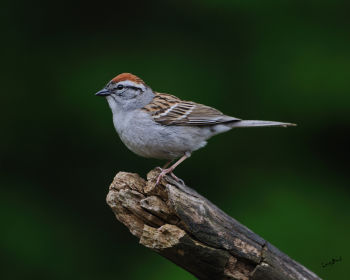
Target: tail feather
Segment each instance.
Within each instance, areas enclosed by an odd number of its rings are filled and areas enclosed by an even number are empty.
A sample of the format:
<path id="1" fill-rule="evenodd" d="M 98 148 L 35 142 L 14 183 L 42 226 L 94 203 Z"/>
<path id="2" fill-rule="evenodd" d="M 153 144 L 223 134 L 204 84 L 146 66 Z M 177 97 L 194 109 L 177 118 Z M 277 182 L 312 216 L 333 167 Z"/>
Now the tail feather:
<path id="1" fill-rule="evenodd" d="M 239 121 L 235 121 L 230 123 L 230 124 L 232 128 L 241 127 L 274 127 L 272 126 L 282 127 L 295 126 L 297 125 L 293 123 L 289 123 L 270 121 L 251 120 L 241 120 Z"/>

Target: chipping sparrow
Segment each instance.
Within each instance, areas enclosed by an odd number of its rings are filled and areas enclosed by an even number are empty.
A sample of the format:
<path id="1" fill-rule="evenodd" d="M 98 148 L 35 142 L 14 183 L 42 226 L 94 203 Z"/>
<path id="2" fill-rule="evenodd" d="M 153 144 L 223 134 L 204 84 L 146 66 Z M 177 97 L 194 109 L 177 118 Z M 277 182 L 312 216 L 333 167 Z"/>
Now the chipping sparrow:
<path id="1" fill-rule="evenodd" d="M 177 180 L 180 180 L 173 174 L 173 170 L 182 162 L 191 155 L 192 152 L 206 146 L 206 140 L 215 135 L 229 130 L 238 127 L 280 126 L 281 127 L 293 126 L 295 124 L 269 121 L 245 120 L 241 120 L 237 118 L 225 115 L 216 109 L 204 105 L 189 101 L 184 101 L 172 95 L 168 94 L 155 92 L 138 77 L 129 73 L 123 73 L 112 79 L 103 89 L 96 93 L 97 96 L 106 97 L 113 114 L 113 120 L 116 130 L 122 141 L 130 150 L 139 155 L 144 157 L 170 160 L 162 169 L 157 179 L 157 185 L 162 177 L 168 173 Z M 171 167 L 166 168 L 173 160 L 179 158 Z"/>

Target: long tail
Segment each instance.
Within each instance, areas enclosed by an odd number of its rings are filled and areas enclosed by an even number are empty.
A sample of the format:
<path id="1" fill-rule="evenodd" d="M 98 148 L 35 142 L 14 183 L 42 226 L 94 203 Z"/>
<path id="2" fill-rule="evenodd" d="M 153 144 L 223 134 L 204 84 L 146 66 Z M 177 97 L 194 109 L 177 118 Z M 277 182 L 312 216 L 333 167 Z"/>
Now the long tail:
<path id="1" fill-rule="evenodd" d="M 230 126 L 233 128 L 240 127 L 271 127 L 275 126 L 280 127 L 297 126 L 295 125 L 297 124 L 280 122 L 270 121 L 251 120 L 238 120 L 240 121 L 236 121 L 230 122 Z"/>

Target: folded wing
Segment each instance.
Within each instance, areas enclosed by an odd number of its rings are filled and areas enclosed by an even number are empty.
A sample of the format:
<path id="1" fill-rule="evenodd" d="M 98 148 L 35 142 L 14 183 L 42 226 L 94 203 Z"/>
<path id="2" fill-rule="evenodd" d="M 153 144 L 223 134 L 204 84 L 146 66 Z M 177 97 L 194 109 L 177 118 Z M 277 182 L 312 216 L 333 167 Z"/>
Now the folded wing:
<path id="1" fill-rule="evenodd" d="M 188 101 L 184 101 L 172 95 L 162 93 L 158 93 L 154 98 L 152 102 L 143 108 L 146 111 L 150 112 L 155 121 L 163 125 L 195 126 L 205 126 L 218 124 L 223 123 L 239 121 L 240 119 L 224 115 L 222 112 L 211 107 L 196 103 Z"/>

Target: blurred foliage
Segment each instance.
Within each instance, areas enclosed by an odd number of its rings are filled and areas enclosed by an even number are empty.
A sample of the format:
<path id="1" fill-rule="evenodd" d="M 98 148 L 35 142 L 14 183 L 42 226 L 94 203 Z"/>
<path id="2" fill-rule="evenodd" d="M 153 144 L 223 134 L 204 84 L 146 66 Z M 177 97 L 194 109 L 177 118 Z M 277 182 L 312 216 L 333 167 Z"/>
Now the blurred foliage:
<path id="1" fill-rule="evenodd" d="M 299 127 L 286 129 L 239 129 L 211 139 L 207 147 L 197 152 L 177 170 L 177 175 L 238 220 L 325 279 L 346 279 L 350 257 L 349 152 L 350 106 L 349 83 L 350 46 L 349 1 L 256 1 L 223 0 L 105 2 L 25 1 L 4 1 L 2 8 L 2 88 L 1 101 L 2 127 L 0 153 L 1 174 L 0 207 L 1 232 L 0 237 L 1 279 L 165 279 L 194 279 L 191 275 L 141 246 L 114 217 L 105 202 L 108 186 L 116 172 L 122 170 L 136 172 L 144 176 L 150 169 L 163 162 L 140 158 L 128 151 L 118 138 L 113 127 L 110 111 L 104 99 L 93 96 L 106 82 L 121 72 L 131 72 L 143 78 L 153 89 L 174 94 L 182 98 L 214 106 L 226 113 L 240 118 L 288 121 L 298 123 Z M 324 268 L 320 264 L 340 256 L 344 261 Z"/>

